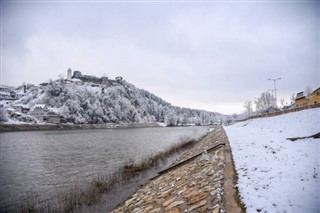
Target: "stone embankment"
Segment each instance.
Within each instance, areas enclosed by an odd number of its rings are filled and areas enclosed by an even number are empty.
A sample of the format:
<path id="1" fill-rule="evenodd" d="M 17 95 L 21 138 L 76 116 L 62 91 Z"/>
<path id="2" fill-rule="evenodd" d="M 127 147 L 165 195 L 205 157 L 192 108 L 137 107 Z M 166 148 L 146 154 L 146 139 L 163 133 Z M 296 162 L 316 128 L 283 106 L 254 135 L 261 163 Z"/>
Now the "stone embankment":
<path id="1" fill-rule="evenodd" d="M 122 213 L 126 212 L 135 213 L 142 213 L 146 212 L 151 213 L 166 212 L 170 213 L 191 212 L 209 212 L 213 213 L 224 212 L 241 212 L 241 208 L 237 204 L 235 199 L 236 197 L 235 191 L 233 186 L 234 182 L 234 172 L 231 155 L 226 135 L 222 127 L 217 127 L 202 140 L 180 157 L 172 168 L 161 172 L 159 176 L 153 178 L 150 182 L 143 186 L 126 201 L 112 212 L 115 213 Z M 195 154 L 202 153 L 199 155 Z"/>

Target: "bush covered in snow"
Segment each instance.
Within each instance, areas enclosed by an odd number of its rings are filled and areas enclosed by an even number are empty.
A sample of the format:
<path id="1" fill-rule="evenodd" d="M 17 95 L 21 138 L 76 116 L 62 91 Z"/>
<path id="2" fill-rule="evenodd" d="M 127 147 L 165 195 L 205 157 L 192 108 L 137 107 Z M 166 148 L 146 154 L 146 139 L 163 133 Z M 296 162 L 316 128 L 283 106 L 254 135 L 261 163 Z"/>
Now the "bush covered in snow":
<path id="1" fill-rule="evenodd" d="M 3 109 L 5 108 L 0 108 L 0 122 L 6 122 L 10 119 L 8 119 L 8 114 L 6 110 Z"/>

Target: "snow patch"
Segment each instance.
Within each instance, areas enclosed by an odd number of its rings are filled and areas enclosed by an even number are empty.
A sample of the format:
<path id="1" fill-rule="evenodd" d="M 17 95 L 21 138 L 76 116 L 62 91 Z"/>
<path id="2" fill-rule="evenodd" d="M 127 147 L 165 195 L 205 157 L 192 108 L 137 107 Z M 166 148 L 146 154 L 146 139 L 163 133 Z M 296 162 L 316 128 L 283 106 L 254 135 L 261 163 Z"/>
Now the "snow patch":
<path id="1" fill-rule="evenodd" d="M 238 186 L 242 199 L 247 208 L 247 212 L 319 212 L 320 206 L 320 163 L 319 159 L 320 143 L 320 139 L 305 139 L 293 142 L 286 138 L 309 136 L 320 132 L 320 109 L 316 108 L 269 118 L 252 119 L 244 122 L 240 122 L 230 126 L 225 127 L 231 147 L 236 169 L 239 175 Z"/>

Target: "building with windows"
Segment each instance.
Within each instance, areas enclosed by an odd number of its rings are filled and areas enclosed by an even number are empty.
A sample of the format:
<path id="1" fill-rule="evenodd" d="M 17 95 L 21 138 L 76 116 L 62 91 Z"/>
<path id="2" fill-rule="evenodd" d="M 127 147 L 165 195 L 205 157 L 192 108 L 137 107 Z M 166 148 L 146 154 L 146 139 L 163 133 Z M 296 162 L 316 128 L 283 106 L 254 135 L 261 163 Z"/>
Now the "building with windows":
<path id="1" fill-rule="evenodd" d="M 46 105 L 44 104 L 36 104 L 29 112 L 30 115 L 33 116 L 41 122 L 45 121 L 48 113 L 48 109 Z"/>
<path id="2" fill-rule="evenodd" d="M 297 93 L 295 101 L 295 106 L 298 107 L 302 107 L 309 106 L 320 103 L 320 87 L 315 90 L 309 95 L 304 91 Z"/>

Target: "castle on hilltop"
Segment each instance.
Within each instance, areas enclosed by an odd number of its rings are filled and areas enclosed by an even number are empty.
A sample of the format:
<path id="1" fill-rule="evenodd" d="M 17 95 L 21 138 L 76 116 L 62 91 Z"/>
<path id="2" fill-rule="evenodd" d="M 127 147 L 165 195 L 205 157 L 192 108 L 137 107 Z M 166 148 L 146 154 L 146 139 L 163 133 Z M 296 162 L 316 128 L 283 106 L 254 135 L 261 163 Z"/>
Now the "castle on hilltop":
<path id="1" fill-rule="evenodd" d="M 67 80 L 78 79 L 84 82 L 92 83 L 97 84 L 108 85 L 106 86 L 115 85 L 121 83 L 123 80 L 123 78 L 119 76 L 118 78 L 117 76 L 115 80 L 112 80 L 105 76 L 100 77 L 102 78 L 95 77 L 97 76 L 87 75 L 81 75 L 83 74 L 79 71 L 74 71 L 72 77 L 71 75 L 72 71 L 70 67 L 67 71 Z"/>

